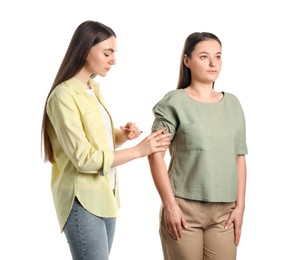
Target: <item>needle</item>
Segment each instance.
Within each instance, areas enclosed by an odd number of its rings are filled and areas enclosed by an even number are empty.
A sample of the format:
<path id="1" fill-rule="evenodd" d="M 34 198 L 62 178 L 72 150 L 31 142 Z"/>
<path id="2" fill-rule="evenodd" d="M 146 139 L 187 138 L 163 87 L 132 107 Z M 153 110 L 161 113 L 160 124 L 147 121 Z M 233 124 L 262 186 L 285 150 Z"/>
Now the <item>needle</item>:
<path id="1" fill-rule="evenodd" d="M 124 128 L 124 129 L 129 131 L 132 132 L 138 132 L 136 130 L 132 130 L 128 128 Z M 147 133 L 144 131 L 138 131 L 141 133 Z"/>

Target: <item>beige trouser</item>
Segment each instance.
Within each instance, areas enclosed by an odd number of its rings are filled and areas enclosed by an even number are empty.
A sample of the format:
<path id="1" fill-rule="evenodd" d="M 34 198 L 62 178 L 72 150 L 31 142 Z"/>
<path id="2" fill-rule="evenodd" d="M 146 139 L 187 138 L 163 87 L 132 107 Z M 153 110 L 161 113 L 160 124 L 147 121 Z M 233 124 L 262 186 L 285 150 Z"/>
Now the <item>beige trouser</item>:
<path id="1" fill-rule="evenodd" d="M 228 217 L 235 205 L 235 203 L 213 203 L 187 200 L 180 198 L 175 198 L 185 217 L 187 224 L 187 229 L 183 229 L 181 239 L 177 241 L 178 240 L 173 239 L 167 231 L 164 224 L 163 207 L 161 208 L 160 221 L 160 234 L 164 257 L 165 260 L 236 260 L 236 247 L 234 243 L 234 230 L 232 225 L 228 230 L 224 230 L 224 225 Z"/>

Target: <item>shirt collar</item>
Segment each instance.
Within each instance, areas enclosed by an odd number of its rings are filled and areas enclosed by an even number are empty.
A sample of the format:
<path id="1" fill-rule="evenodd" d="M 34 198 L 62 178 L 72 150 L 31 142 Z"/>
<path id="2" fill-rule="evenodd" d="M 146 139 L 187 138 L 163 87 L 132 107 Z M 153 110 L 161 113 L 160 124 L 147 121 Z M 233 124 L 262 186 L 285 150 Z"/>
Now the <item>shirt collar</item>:
<path id="1" fill-rule="evenodd" d="M 66 81 L 66 82 L 71 88 L 79 94 L 81 94 L 85 89 L 84 83 L 83 83 L 75 77 L 73 77 Z M 89 79 L 89 84 L 93 87 L 99 87 L 98 83 L 91 79 Z"/>

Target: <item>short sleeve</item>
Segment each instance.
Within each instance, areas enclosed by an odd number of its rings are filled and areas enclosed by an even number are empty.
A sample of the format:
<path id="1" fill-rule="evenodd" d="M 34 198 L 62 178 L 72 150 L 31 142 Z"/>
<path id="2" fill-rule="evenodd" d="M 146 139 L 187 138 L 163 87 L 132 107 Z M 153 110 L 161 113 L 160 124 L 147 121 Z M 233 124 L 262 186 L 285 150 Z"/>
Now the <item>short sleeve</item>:
<path id="1" fill-rule="evenodd" d="M 164 127 L 168 128 L 165 132 L 173 133 L 172 134 L 171 139 L 173 139 L 174 135 L 175 135 L 178 123 L 176 113 L 174 108 L 167 105 L 167 103 L 162 100 L 155 105 L 152 110 L 155 118 L 152 127 L 152 131 L 155 131 Z"/>
<path id="2" fill-rule="evenodd" d="M 243 155 L 248 154 L 248 151 L 246 141 L 246 132 L 245 121 L 243 117 L 243 124 L 242 128 L 240 132 L 240 137 L 238 141 L 239 142 L 238 145 L 238 152 L 237 150 L 238 155 Z"/>
<path id="3" fill-rule="evenodd" d="M 241 123 L 241 128 L 239 133 L 238 144 L 238 149 L 237 154 L 239 155 L 243 155 L 248 154 L 248 152 L 246 140 L 246 127 L 245 116 L 242 108 L 239 102 L 240 113 Z"/>

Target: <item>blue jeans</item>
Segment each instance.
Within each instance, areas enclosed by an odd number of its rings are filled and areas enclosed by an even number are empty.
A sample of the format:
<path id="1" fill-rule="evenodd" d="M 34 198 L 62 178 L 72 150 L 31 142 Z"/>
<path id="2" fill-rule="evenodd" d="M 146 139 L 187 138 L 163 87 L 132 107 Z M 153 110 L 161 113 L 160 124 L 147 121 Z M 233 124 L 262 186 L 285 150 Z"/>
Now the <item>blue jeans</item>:
<path id="1" fill-rule="evenodd" d="M 90 213 L 84 209 L 76 197 L 73 206 L 64 229 L 65 234 L 71 251 L 72 259 L 77 260 L 108 260 L 115 232 L 116 218 L 104 218 L 98 217 Z"/>

